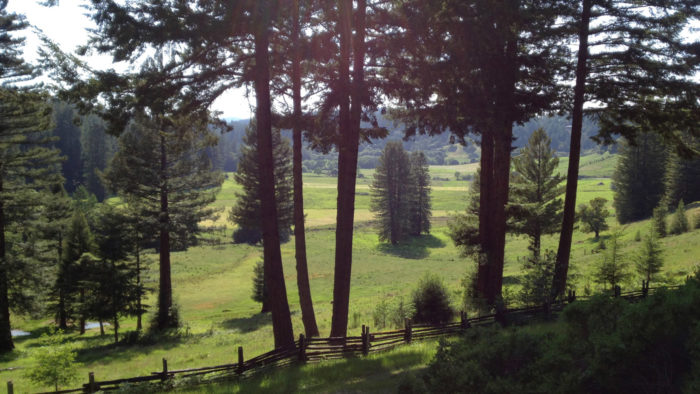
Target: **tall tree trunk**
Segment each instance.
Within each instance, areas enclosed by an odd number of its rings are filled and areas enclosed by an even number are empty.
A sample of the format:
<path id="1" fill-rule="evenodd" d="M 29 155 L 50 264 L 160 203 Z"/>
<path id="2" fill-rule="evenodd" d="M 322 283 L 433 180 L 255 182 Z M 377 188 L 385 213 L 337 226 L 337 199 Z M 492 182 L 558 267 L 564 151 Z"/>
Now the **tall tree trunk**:
<path id="1" fill-rule="evenodd" d="M 572 126 L 570 144 L 570 156 L 568 168 L 562 226 L 555 267 L 552 288 L 552 297 L 555 298 L 564 295 L 567 279 L 575 218 L 575 208 L 580 158 L 584 98 L 587 72 L 588 44 L 589 27 L 592 4 L 592 0 L 583 0 L 579 34 L 579 44 L 576 74 L 576 84 L 574 90 L 574 103 L 572 117 Z"/>
<path id="2" fill-rule="evenodd" d="M 115 313 L 113 317 L 114 331 L 114 339 L 115 343 L 118 343 L 119 337 L 118 332 L 119 326 L 118 315 Z"/>
<path id="3" fill-rule="evenodd" d="M 140 255 L 140 246 L 137 240 L 136 249 L 136 280 L 138 292 L 137 297 L 137 331 L 142 331 L 142 305 L 141 282 L 141 278 Z"/>
<path id="4" fill-rule="evenodd" d="M 351 28 L 353 19 L 352 12 L 352 0 L 338 0 L 338 10 L 339 18 L 338 25 L 340 40 L 339 79 L 340 102 L 339 127 L 340 134 L 338 148 L 339 152 L 338 161 L 339 170 L 338 181 L 335 265 L 333 299 L 333 310 L 331 328 L 331 337 L 346 337 L 347 331 L 351 275 L 355 193 L 359 139 L 360 116 L 362 108 L 361 95 L 364 76 L 364 34 L 365 0 L 358 0 L 358 9 L 355 20 L 357 24 L 353 48 L 354 56 L 353 83 L 351 88 L 349 80 L 349 67 L 351 52 L 352 35 Z M 352 96 L 352 108 L 350 104 L 350 96 Z"/>
<path id="5" fill-rule="evenodd" d="M 172 323 L 171 315 L 172 301 L 171 267 L 170 254 L 169 211 L 167 164 L 167 157 L 165 136 L 161 134 L 160 139 L 160 175 L 161 179 L 160 192 L 160 213 L 159 218 L 160 224 L 159 277 L 159 283 L 157 328 L 160 330 L 167 329 Z"/>
<path id="6" fill-rule="evenodd" d="M 85 334 L 86 328 L 86 320 L 84 311 L 85 297 L 85 290 L 86 289 L 82 288 L 79 290 L 80 298 L 80 304 L 81 308 L 79 320 L 79 331 L 80 335 L 81 335 Z"/>
<path id="7" fill-rule="evenodd" d="M 494 147 L 494 135 L 492 129 L 485 129 L 481 131 L 481 152 L 479 182 L 480 191 L 479 204 L 479 234 L 480 252 L 478 258 L 476 288 L 477 296 L 487 301 L 490 274 L 492 249 L 491 243 L 492 210 L 493 200 L 492 195 Z"/>
<path id="8" fill-rule="evenodd" d="M 320 336 L 316 321 L 310 288 L 306 250 L 303 194 L 302 161 L 302 137 L 301 118 L 302 114 L 301 103 L 301 62 L 300 31 L 299 0 L 294 0 L 292 15 L 293 30 L 292 35 L 293 44 L 292 57 L 293 123 L 293 160 L 294 216 L 295 252 L 297 276 L 297 284 L 303 323 L 307 337 L 313 337 Z"/>
<path id="9" fill-rule="evenodd" d="M 102 319 L 100 316 L 99 320 L 100 334 L 100 336 L 104 336 L 105 334 L 104 328 L 104 324 Z"/>
<path id="10" fill-rule="evenodd" d="M 487 299 L 488 305 L 498 305 L 497 301 L 501 299 L 503 275 L 505 256 L 506 230 L 506 206 L 508 199 L 512 133 L 512 124 L 508 124 L 496 135 L 494 150 L 494 169 L 492 181 L 492 195 L 493 201 L 492 205 L 491 228 L 492 247 L 489 276 L 489 281 Z"/>
<path id="11" fill-rule="evenodd" d="M 257 132 L 258 142 L 258 155 L 260 166 L 260 187 L 264 257 L 264 273 L 268 294 L 268 301 L 271 307 L 273 328 L 276 348 L 289 347 L 294 346 L 293 330 L 287 297 L 282 264 L 274 180 L 274 166 L 272 140 L 270 93 L 269 56 L 269 35 L 270 5 L 268 0 L 260 0 L 257 4 L 257 28 L 255 32 L 255 80 Z"/>
<path id="12" fill-rule="evenodd" d="M 67 316 L 65 302 L 64 285 L 63 280 L 58 277 L 62 281 L 59 285 L 59 298 L 58 311 L 59 329 L 63 330 L 67 330 Z M 62 237 L 62 233 L 59 233 L 58 248 L 58 255 L 57 264 L 60 268 L 63 252 Z"/>
<path id="13" fill-rule="evenodd" d="M 4 211 L 4 205 L 2 200 L 0 200 L 0 353 L 12 351 L 14 347 L 11 332 L 9 305 L 8 282 L 9 281 L 6 260 L 5 220 Z M 2 179 L 0 179 L 0 194 L 3 190 L 3 186 Z"/>

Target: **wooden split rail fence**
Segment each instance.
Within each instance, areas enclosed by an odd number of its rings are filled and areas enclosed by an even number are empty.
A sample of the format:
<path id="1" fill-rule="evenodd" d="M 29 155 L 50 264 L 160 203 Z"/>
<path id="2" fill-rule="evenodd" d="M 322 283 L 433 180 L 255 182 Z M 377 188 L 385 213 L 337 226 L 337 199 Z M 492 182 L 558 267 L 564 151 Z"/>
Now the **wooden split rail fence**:
<path id="1" fill-rule="evenodd" d="M 566 300 L 550 305 L 506 310 L 488 315 L 470 318 L 463 311 L 460 315 L 460 321 L 438 325 L 413 325 L 410 319 L 406 320 L 404 329 L 371 333 L 369 326 L 362 325 L 361 336 L 318 338 L 306 338 L 302 333 L 293 348 L 277 349 L 244 361 L 243 347 L 238 347 L 238 359 L 236 363 L 197 368 L 170 370 L 164 357 L 162 370 L 146 376 L 100 381 L 96 381 L 94 373 L 90 372 L 88 382 L 78 388 L 50 393 L 94 393 L 101 390 L 105 391 L 117 389 L 120 385 L 148 382 L 166 382 L 175 377 L 186 378 L 218 373 L 224 377 L 228 377 L 232 375 L 245 376 L 271 368 L 276 368 L 298 363 L 315 362 L 364 355 L 391 349 L 399 345 L 421 340 L 457 334 L 472 327 L 511 322 L 522 323 L 544 314 L 549 315 L 563 310 L 566 305 L 577 299 L 575 293 L 570 292 Z M 640 291 L 621 293 L 618 287 L 614 291 L 614 296 L 626 299 L 633 302 L 642 298 L 657 289 L 651 289 L 645 283 Z M 13 382 L 7 384 L 8 394 L 14 394 Z M 667 288 L 676 288 L 680 286 L 671 286 Z"/>

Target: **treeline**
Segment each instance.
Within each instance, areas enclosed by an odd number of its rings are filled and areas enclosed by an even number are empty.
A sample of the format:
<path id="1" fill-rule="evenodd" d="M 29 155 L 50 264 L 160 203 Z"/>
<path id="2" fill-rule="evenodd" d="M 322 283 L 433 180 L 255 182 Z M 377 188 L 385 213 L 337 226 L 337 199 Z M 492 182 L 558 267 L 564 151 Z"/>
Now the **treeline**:
<path id="1" fill-rule="evenodd" d="M 620 145 L 618 163 L 614 173 L 612 186 L 615 190 L 614 205 L 618 221 L 623 224 L 651 217 L 657 207 L 664 210 L 675 209 L 681 203 L 687 204 L 700 200 L 700 160 L 687 151 L 680 151 L 664 145 L 662 140 L 656 133 L 646 132 L 631 140 L 625 139 Z M 700 143 L 695 137 L 688 135 L 684 137 L 690 151 L 700 151 Z"/>

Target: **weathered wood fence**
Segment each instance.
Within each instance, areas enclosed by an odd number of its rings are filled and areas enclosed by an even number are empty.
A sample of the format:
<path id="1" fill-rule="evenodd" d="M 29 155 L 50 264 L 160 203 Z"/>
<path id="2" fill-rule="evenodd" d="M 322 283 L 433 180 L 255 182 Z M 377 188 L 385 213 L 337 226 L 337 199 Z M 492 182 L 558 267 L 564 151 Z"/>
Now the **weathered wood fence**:
<path id="1" fill-rule="evenodd" d="M 243 347 L 238 347 L 238 358 L 236 363 L 205 367 L 170 370 L 166 359 L 162 360 L 162 370 L 143 376 L 101 381 L 96 380 L 94 373 L 89 373 L 88 382 L 78 388 L 59 391 L 57 393 L 94 393 L 100 390 L 104 391 L 113 390 L 125 384 L 149 382 L 166 382 L 174 377 L 185 378 L 218 373 L 225 376 L 248 376 L 266 369 L 283 367 L 287 365 L 361 356 L 392 349 L 397 346 L 421 340 L 457 334 L 471 327 L 489 325 L 496 323 L 505 324 L 509 322 L 521 324 L 539 316 L 547 316 L 560 311 L 568 304 L 574 302 L 577 298 L 574 292 L 570 292 L 564 301 L 549 305 L 505 310 L 492 314 L 470 318 L 464 312 L 460 313 L 460 321 L 438 325 L 413 325 L 410 319 L 406 319 L 404 329 L 372 333 L 369 326 L 362 325 L 361 336 L 318 338 L 306 338 L 301 334 L 294 347 L 283 349 L 276 349 L 248 360 L 244 359 Z M 657 289 L 648 287 L 648 283 L 643 283 L 642 290 L 622 293 L 617 286 L 613 291 L 613 295 L 634 302 Z M 14 394 L 13 382 L 7 384 L 8 394 Z M 670 286 L 664 288 L 676 288 L 680 286 Z M 589 297 L 579 297 L 584 300 Z"/>

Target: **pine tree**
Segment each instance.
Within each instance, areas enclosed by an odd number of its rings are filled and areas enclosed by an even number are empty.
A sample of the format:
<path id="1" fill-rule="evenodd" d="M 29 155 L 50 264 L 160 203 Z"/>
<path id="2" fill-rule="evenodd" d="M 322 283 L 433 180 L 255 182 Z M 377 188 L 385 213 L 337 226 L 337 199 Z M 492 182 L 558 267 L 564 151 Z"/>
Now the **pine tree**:
<path id="1" fill-rule="evenodd" d="M 62 165 L 62 173 L 65 179 L 65 188 L 68 193 L 73 193 L 78 186 L 83 183 L 83 160 L 81 142 L 81 133 L 80 129 L 74 122 L 77 115 L 71 105 L 58 101 L 52 103 L 53 113 L 53 121 L 55 125 L 52 134 L 58 138 L 55 145 L 66 158 Z"/>
<path id="2" fill-rule="evenodd" d="M 664 193 L 664 164 L 666 160 L 666 151 L 661 139 L 656 133 L 642 133 L 633 141 L 624 140 L 620 144 L 618 149 L 619 157 L 615 171 L 612 179 L 615 186 L 615 194 L 613 204 L 619 224 L 624 224 L 650 217 L 654 209 L 660 202 Z"/>
<path id="3" fill-rule="evenodd" d="M 410 153 L 410 181 L 412 188 L 410 193 L 409 234 L 416 236 L 425 233 L 430 233 L 430 219 L 432 215 L 432 208 L 430 192 L 430 176 L 428 163 L 423 151 Z"/>
<path id="4" fill-rule="evenodd" d="M 249 126 L 244 137 L 239 158 L 237 172 L 233 175 L 235 182 L 241 185 L 242 191 L 236 193 L 236 203 L 229 212 L 228 220 L 239 227 L 239 232 L 245 232 L 251 235 L 244 237 L 244 242 L 255 244 L 262 240 L 261 201 L 259 193 L 260 177 L 255 123 L 254 120 Z M 273 136 L 273 146 L 275 189 L 275 194 L 277 206 L 280 239 L 285 242 L 289 240 L 293 223 L 293 211 L 292 156 L 291 147 L 288 140 L 282 137 L 279 131 L 274 131 Z"/>
<path id="5" fill-rule="evenodd" d="M 57 151 L 48 147 L 55 141 L 45 132 L 50 126 L 50 108 L 47 104 L 47 96 L 28 87 L 20 88 L 13 85 L 18 82 L 31 80 L 33 71 L 23 60 L 20 54 L 23 38 L 19 38 L 14 34 L 29 26 L 22 16 L 6 11 L 7 1 L 1 1 L 0 6 L 0 352 L 11 351 L 14 347 L 11 334 L 10 309 L 10 289 L 13 278 L 22 276 L 11 267 L 8 248 L 13 246 L 6 241 L 13 236 L 8 231 L 16 224 L 22 224 L 28 217 L 22 215 L 31 214 L 32 209 L 41 205 L 40 194 L 35 191 L 63 182 L 57 168 L 59 160 Z"/>
<path id="6" fill-rule="evenodd" d="M 266 293 L 264 277 L 264 265 L 263 261 L 258 261 L 255 266 L 253 273 L 253 281 L 252 294 L 251 298 L 256 302 L 264 304 L 266 299 Z M 265 309 L 261 313 L 267 312 Z"/>
<path id="7" fill-rule="evenodd" d="M 59 297 L 56 301 L 58 322 L 63 325 L 64 319 L 78 318 L 80 333 L 84 334 L 87 311 L 85 305 L 87 298 L 85 284 L 90 269 L 92 260 L 88 258 L 82 259 L 84 254 L 93 254 L 96 250 L 94 237 L 84 214 L 76 210 L 71 218 L 66 233 L 62 259 L 58 272 L 54 293 Z"/>
<path id="8" fill-rule="evenodd" d="M 683 200 L 680 200 L 677 207 L 676 211 L 672 218 L 671 223 L 669 227 L 669 233 L 675 235 L 681 234 L 687 232 L 689 229 L 689 222 L 686 214 L 684 205 Z"/>
<path id="9" fill-rule="evenodd" d="M 663 252 L 655 230 L 651 227 L 649 234 L 644 237 L 641 250 L 640 250 L 638 258 L 635 264 L 637 272 L 648 284 L 656 274 L 660 272 L 663 266 Z"/>
<path id="10" fill-rule="evenodd" d="M 529 248 L 536 260 L 540 256 L 541 235 L 559 232 L 561 223 L 561 211 L 563 203 L 562 199 L 558 197 L 565 191 L 560 184 L 565 178 L 555 173 L 559 161 L 551 147 L 551 140 L 547 135 L 544 129 L 540 128 L 531 135 L 527 145 L 520 150 L 520 155 L 513 158 L 514 172 L 511 182 L 510 202 L 509 207 L 513 218 L 512 227 L 515 233 L 527 235 L 530 239 Z"/>
<path id="11" fill-rule="evenodd" d="M 629 262 L 627 257 L 623 254 L 622 249 L 623 245 L 620 239 L 622 234 L 618 231 L 614 231 L 611 236 L 608 242 L 608 246 L 602 260 L 598 264 L 594 273 L 594 281 L 605 286 L 609 285 L 613 289 L 629 280 L 631 274 L 629 271 Z"/>
<path id="12" fill-rule="evenodd" d="M 81 135 L 81 142 L 83 155 L 84 169 L 83 173 L 84 183 L 88 191 L 96 196 L 98 201 L 103 201 L 106 196 L 106 192 L 99 176 L 99 172 L 104 171 L 109 161 L 113 155 L 110 145 L 114 144 L 114 137 L 106 133 L 106 124 L 97 116 L 92 114 L 87 116 L 82 120 Z"/>
<path id="13" fill-rule="evenodd" d="M 377 227 L 380 241 L 388 241 L 395 244 L 403 240 L 410 230 L 411 196 L 412 187 L 410 179 L 411 165 L 409 156 L 405 151 L 400 141 L 390 141 L 385 146 L 374 174 L 374 179 L 370 189 L 371 197 L 370 210 L 376 214 L 378 223 Z"/>
<path id="14" fill-rule="evenodd" d="M 653 209 L 653 214 L 652 227 L 657 235 L 662 238 L 668 234 L 667 228 L 666 218 L 668 211 L 665 205 L 662 204 Z"/>
<path id="15" fill-rule="evenodd" d="M 159 232 L 160 280 L 156 329 L 165 329 L 173 326 L 172 295 L 170 253 L 173 246 L 185 249 L 197 241 L 197 235 L 203 230 L 198 226 L 202 220 L 211 219 L 217 214 L 217 209 L 210 207 L 223 180 L 221 173 L 212 171 L 210 162 L 203 150 L 208 146 L 212 146 L 217 139 L 207 129 L 206 119 L 190 118 L 149 117 L 141 114 L 121 136 L 119 142 L 120 148 L 105 171 L 104 178 L 111 189 L 116 191 L 123 197 L 136 203 L 142 216 L 152 223 L 159 222 L 153 232 Z"/>
<path id="16" fill-rule="evenodd" d="M 599 233 L 609 228 L 605 220 L 609 216 L 609 212 L 605 207 L 607 200 L 601 197 L 597 197 L 590 201 L 588 205 L 582 204 L 579 206 L 578 219 L 582 224 L 582 231 L 587 232 L 594 232 L 596 241 L 599 237 Z"/>
<path id="17" fill-rule="evenodd" d="M 665 184 L 665 193 L 664 203 L 669 207 L 676 206 L 680 200 L 691 202 L 700 200 L 700 158 L 686 158 L 674 152 L 669 157 L 666 165 Z M 700 148 L 700 143 L 697 142 L 697 138 L 692 138 L 688 144 L 695 149 Z"/>
<path id="18" fill-rule="evenodd" d="M 455 245 L 461 249 L 463 256 L 474 257 L 478 262 L 479 254 L 479 220 L 480 184 L 480 169 L 477 169 L 473 181 L 470 186 L 469 192 L 467 196 L 467 206 L 465 213 L 456 215 L 448 222 L 449 234 Z"/>

